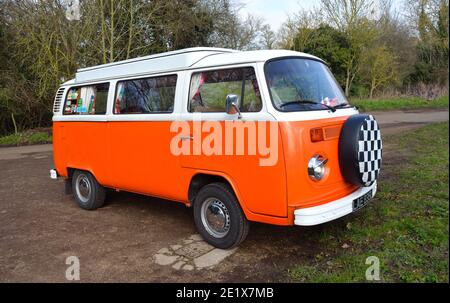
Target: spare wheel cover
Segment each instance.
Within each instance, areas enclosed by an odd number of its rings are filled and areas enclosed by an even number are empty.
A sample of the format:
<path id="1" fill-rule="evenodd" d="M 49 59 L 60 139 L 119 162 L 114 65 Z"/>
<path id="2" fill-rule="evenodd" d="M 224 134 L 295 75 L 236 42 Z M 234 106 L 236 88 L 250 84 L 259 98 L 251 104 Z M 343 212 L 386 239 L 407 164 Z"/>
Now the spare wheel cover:
<path id="1" fill-rule="evenodd" d="M 378 123 L 372 115 L 359 114 L 352 116 L 345 122 L 341 132 L 339 143 L 339 161 L 341 172 L 346 181 L 352 184 L 367 187 L 373 185 L 378 178 L 382 162 L 382 143 L 381 134 Z"/>

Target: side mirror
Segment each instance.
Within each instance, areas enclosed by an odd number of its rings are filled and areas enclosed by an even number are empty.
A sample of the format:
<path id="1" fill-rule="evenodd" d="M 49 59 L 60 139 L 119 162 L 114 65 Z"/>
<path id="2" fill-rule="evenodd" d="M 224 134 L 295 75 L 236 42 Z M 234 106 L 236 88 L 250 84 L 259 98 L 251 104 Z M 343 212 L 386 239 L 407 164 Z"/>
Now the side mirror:
<path id="1" fill-rule="evenodd" d="M 236 95 L 231 94 L 226 96 L 226 110 L 227 114 L 232 115 L 238 114 L 238 119 L 240 119 L 242 118 L 241 113 L 239 109 L 238 102 L 238 96 Z"/>

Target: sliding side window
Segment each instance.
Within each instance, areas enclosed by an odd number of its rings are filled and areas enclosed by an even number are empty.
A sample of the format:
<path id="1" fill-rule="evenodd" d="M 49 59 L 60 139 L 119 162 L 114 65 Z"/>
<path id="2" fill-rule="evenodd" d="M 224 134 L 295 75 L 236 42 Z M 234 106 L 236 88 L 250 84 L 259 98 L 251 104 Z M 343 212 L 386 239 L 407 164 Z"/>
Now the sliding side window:
<path id="1" fill-rule="evenodd" d="M 66 97 L 64 108 L 64 115 L 105 115 L 106 113 L 108 94 L 109 87 L 109 83 L 102 83 L 93 85 L 76 87 L 70 88 Z"/>
<path id="2" fill-rule="evenodd" d="M 177 81 L 177 75 L 170 75 L 168 76 L 154 77 L 150 78 L 121 81 L 117 83 L 116 100 L 114 110 L 114 114 L 141 114 L 164 113 L 172 113 L 174 109 L 175 94 Z"/>

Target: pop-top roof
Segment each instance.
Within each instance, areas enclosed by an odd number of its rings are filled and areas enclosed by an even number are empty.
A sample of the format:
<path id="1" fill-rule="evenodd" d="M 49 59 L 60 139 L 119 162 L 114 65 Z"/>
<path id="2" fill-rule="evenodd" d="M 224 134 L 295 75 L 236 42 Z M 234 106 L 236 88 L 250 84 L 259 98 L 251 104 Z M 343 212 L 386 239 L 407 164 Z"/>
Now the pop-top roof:
<path id="1" fill-rule="evenodd" d="M 112 79 L 129 77 L 177 71 L 195 68 L 200 68 L 257 62 L 263 62 L 274 58 L 295 56 L 299 56 L 322 61 L 321 59 L 308 54 L 284 50 L 272 50 L 240 51 L 218 48 L 190 48 L 181 50 L 152 55 L 113 63 L 84 68 L 77 71 L 75 78 L 63 84 L 66 85 L 72 85 L 77 83 L 94 82 Z"/>
<path id="2" fill-rule="evenodd" d="M 228 49 L 212 48 L 189 48 L 186 49 L 158 54 L 101 65 L 80 69 L 77 71 L 75 81 L 78 82 L 94 81 L 109 78 L 123 77 L 147 73 L 171 71 L 175 70 L 186 69 L 193 65 L 200 60 L 211 55 L 236 52 L 236 51 Z"/>

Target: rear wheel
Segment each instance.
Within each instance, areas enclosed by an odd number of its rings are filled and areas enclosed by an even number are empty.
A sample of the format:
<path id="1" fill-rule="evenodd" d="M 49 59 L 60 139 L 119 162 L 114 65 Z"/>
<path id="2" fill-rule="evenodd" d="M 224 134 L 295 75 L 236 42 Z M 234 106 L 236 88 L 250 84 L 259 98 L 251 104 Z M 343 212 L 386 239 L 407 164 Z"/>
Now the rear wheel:
<path id="1" fill-rule="evenodd" d="M 194 218 L 198 231 L 207 242 L 216 247 L 223 249 L 229 249 L 238 245 L 245 240 L 249 230 L 249 223 L 244 214 L 231 188 L 225 184 L 221 183 L 213 183 L 203 187 L 199 192 L 194 201 Z"/>
<path id="2" fill-rule="evenodd" d="M 103 206 L 105 199 L 105 189 L 100 185 L 92 174 L 88 172 L 84 171 L 76 170 L 72 177 L 72 188 L 75 199 L 79 206 L 83 209 L 90 210 L 94 210 Z"/>

